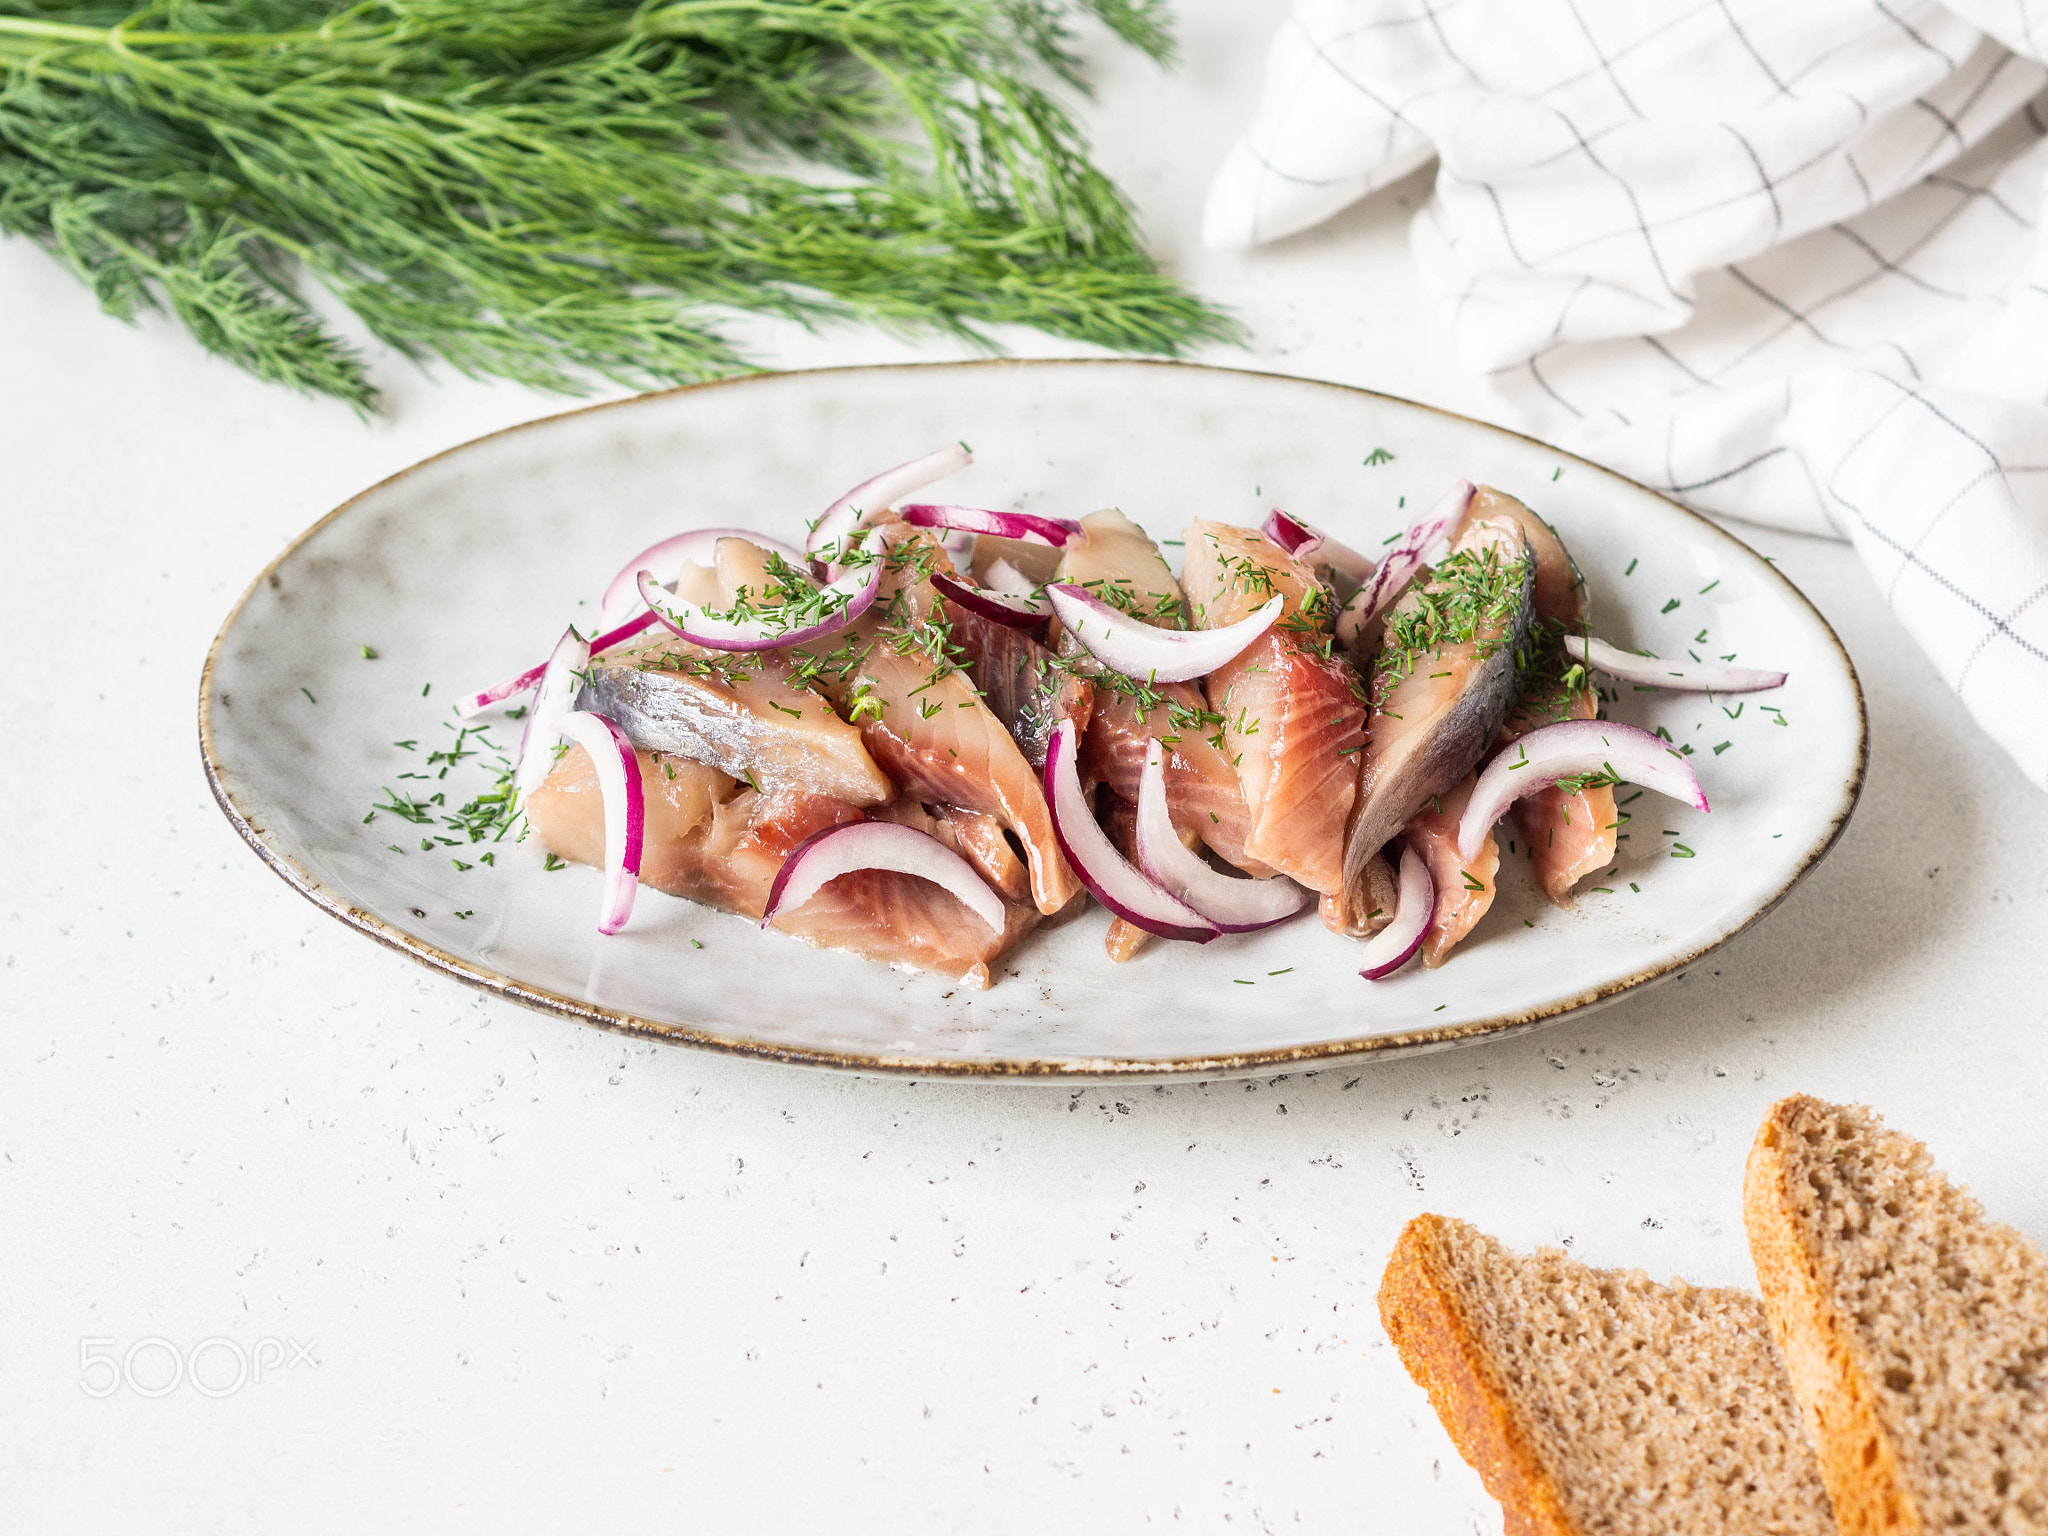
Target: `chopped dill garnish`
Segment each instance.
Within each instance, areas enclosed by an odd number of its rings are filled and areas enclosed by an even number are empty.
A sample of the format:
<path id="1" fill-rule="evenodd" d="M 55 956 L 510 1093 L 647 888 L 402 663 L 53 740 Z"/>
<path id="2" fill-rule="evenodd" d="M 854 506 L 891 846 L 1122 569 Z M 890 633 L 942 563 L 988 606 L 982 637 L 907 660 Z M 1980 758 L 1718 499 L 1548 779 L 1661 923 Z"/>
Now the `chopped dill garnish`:
<path id="1" fill-rule="evenodd" d="M 1376 447 L 1363 460 L 1364 467 L 1378 467 L 1391 462 L 1395 459 L 1396 455 L 1383 447 Z"/>
<path id="2" fill-rule="evenodd" d="M 1414 585 L 1388 617 L 1381 652 L 1373 667 L 1372 699 L 1379 707 L 1425 658 L 1440 658 L 1448 647 L 1473 645 L 1475 659 L 1484 660 L 1510 645 L 1525 647 L 1526 633 L 1515 626 L 1523 611 L 1522 597 L 1533 569 L 1531 556 L 1526 553 L 1504 562 L 1496 546 L 1480 550 L 1454 552 Z"/>

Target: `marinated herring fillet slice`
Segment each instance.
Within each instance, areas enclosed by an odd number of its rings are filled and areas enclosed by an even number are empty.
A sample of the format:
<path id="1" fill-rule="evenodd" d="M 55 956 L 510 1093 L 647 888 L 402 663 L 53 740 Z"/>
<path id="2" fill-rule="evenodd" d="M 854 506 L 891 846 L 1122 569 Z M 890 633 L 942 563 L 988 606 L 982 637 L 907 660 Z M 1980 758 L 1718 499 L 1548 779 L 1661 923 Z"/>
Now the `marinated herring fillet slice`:
<path id="1" fill-rule="evenodd" d="M 1404 829 L 1403 838 L 1428 864 L 1436 898 L 1421 952 L 1426 967 L 1441 966 L 1451 949 L 1461 942 L 1490 908 L 1495 898 L 1500 857 L 1496 840 L 1489 832 L 1476 859 L 1468 863 L 1461 857 L 1458 846 L 1459 823 L 1476 783 L 1476 775 L 1470 775 L 1456 788 L 1428 802 Z"/>
<path id="2" fill-rule="evenodd" d="M 1205 684 L 1212 707 L 1223 716 L 1224 749 L 1236 768 L 1249 816 L 1244 849 L 1248 857 L 1325 895 L 1342 889 L 1346 826 L 1357 790 L 1357 762 L 1365 717 L 1356 671 L 1333 654 L 1328 593 L 1311 570 L 1258 532 L 1199 519 L 1188 528 L 1182 582 L 1197 628 L 1221 628 L 1245 618 L 1278 593 L 1286 602 L 1280 619 L 1244 651 L 1210 675 Z"/>
<path id="3" fill-rule="evenodd" d="M 1407 1223 L 1390 1258 L 1379 1292 L 1380 1317 L 1406 1369 L 1424 1390 L 1453 1441 L 1503 1507 L 1508 1536 L 1834 1536 L 1827 1497 L 1760 1302 L 1741 1291 L 1654 1284 L 1640 1271 L 1594 1270 L 1554 1248 L 1521 1257 L 1466 1223 L 1426 1213 Z"/>
<path id="4" fill-rule="evenodd" d="M 859 730 L 838 717 L 827 700 L 795 680 L 789 663 L 776 652 L 720 654 L 670 635 L 647 643 L 617 648 L 592 661 L 574 707 L 611 718 L 638 749 L 690 758 L 746 781 L 763 791 L 807 789 L 860 806 L 887 803 L 896 791 L 862 743 Z"/>
<path id="5" fill-rule="evenodd" d="M 1118 798 L 1135 806 L 1148 740 L 1159 739 L 1166 750 L 1165 779 L 1170 814 L 1177 828 L 1191 831 L 1224 861 L 1258 877 L 1275 872 L 1246 851 L 1244 841 L 1251 828 L 1239 774 L 1217 744 L 1222 728 L 1196 684 L 1176 683 L 1147 684 L 1148 704 L 1105 683 L 1097 691 L 1079 762 L 1084 773 L 1109 787 Z"/>
<path id="6" fill-rule="evenodd" d="M 1121 511 L 1111 509 L 1092 513 L 1080 519 L 1081 534 L 1060 550 L 1056 580 L 1081 586 L 1110 605 L 1147 622 L 1174 629 L 1186 627 L 1187 611 L 1183 591 L 1154 540 Z"/>
<path id="7" fill-rule="evenodd" d="M 640 879 L 654 888 L 759 921 L 777 874 L 795 847 L 817 832 L 864 819 L 861 809 L 826 796 L 793 791 L 758 792 L 701 763 L 643 752 L 638 753 L 646 815 Z M 953 977 L 982 988 L 991 984 L 990 966 L 1035 926 L 1038 914 L 1030 905 L 1005 902 L 1009 922 L 999 935 L 952 895 L 928 881 L 889 871 L 863 870 L 831 880 L 806 905 L 779 915 L 772 926 L 821 947 L 846 950 L 863 958 Z M 526 802 L 527 816 L 546 847 L 568 861 L 604 866 L 603 805 L 589 755 L 573 746 Z"/>
<path id="8" fill-rule="evenodd" d="M 1108 676 L 1071 637 L 1061 643 L 1062 660 L 1097 677 L 1098 684 L 1079 763 L 1085 774 L 1109 786 L 1118 798 L 1135 806 L 1148 740 L 1159 739 L 1168 752 L 1165 773 L 1169 811 L 1177 828 L 1193 832 L 1225 862 L 1260 877 L 1274 871 L 1244 851 L 1250 819 L 1237 770 L 1222 750 L 1221 722 L 1198 683 L 1159 683 Z M 1123 513 L 1111 509 L 1081 518 L 1082 535 L 1063 549 L 1056 579 L 1078 584 L 1136 617 L 1172 630 L 1182 627 L 1187 600 L 1155 543 Z"/>
<path id="9" fill-rule="evenodd" d="M 1400 831 L 1430 798 L 1447 792 L 1474 771 L 1516 700 L 1516 657 L 1530 626 L 1535 570 L 1521 526 L 1510 518 L 1471 520 L 1428 580 L 1416 582 L 1392 609 L 1370 682 L 1371 707 L 1358 786 L 1358 802 L 1344 845 L 1346 899 L 1353 901 L 1367 860 Z"/>
<path id="10" fill-rule="evenodd" d="M 1000 824 L 992 817 L 945 806 L 928 806 L 901 796 L 890 805 L 873 809 L 870 817 L 908 826 L 934 837 L 969 861 L 982 878 L 1010 901 L 1029 901 L 1029 871 L 1009 842 Z"/>
<path id="11" fill-rule="evenodd" d="M 1030 874 L 1034 902 L 1045 915 L 1060 911 L 1081 889 L 1059 850 L 1039 780 L 1010 734 L 984 703 L 965 670 L 941 599 L 927 578 L 931 570 L 953 571 L 945 550 L 927 533 L 886 515 L 871 522 L 866 537 L 886 558 L 881 594 L 871 609 L 818 654 L 790 651 L 847 719 L 854 721 L 871 756 L 900 790 L 919 800 L 992 816 L 1019 839 Z"/>
<path id="12" fill-rule="evenodd" d="M 1511 517 L 1523 530 L 1536 564 L 1533 610 L 1517 702 L 1496 743 L 1505 744 L 1541 726 L 1568 719 L 1592 719 L 1598 715 L 1598 697 L 1591 675 L 1564 650 L 1566 637 L 1588 634 L 1590 607 L 1585 581 L 1555 530 L 1516 499 L 1484 486 L 1473 496 L 1472 517 Z M 1512 812 L 1539 888 L 1558 907 L 1571 907 L 1573 885 L 1614 858 L 1619 822 L 1612 785 L 1590 782 L 1574 790 L 1555 784 L 1517 800 Z"/>
<path id="13" fill-rule="evenodd" d="M 966 670 L 987 707 L 1006 728 L 1033 769 L 1043 769 L 1052 732 L 1060 720 L 1071 718 L 1084 729 L 1094 701 L 1092 685 L 1059 662 L 1053 653 L 1022 630 L 968 611 L 958 604 L 947 603 L 946 612 Z"/>
<path id="14" fill-rule="evenodd" d="M 1747 1160 L 1744 1218 L 1764 1300 L 1815 1444 L 1843 1536 L 1978 1532 L 2011 1536 L 2048 1531 L 2048 1259 L 2016 1229 L 1989 1220 L 1976 1200 L 1938 1171 L 1924 1145 L 1888 1127 L 1871 1110 L 1797 1096 L 1771 1106 Z"/>

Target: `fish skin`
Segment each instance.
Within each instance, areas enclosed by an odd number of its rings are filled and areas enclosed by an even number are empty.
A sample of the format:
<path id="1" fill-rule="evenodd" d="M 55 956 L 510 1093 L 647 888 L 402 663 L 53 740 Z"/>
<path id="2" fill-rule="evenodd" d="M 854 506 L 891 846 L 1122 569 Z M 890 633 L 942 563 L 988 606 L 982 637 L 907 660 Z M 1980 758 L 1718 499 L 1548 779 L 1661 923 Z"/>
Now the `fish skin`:
<path id="1" fill-rule="evenodd" d="M 789 662 L 776 652 L 732 655 L 710 651 L 671 635 L 646 644 L 618 647 L 592 663 L 574 707 L 603 715 L 617 724 L 636 748 L 694 759 L 767 790 L 808 789 L 861 806 L 888 803 L 897 791 L 863 744 L 859 732 L 836 715 L 826 700 L 794 680 Z"/>
<path id="2" fill-rule="evenodd" d="M 1553 785 L 1515 801 L 1512 812 L 1538 886 L 1552 903 L 1564 909 L 1575 905 L 1572 887 L 1614 858 L 1619 821 L 1613 787 L 1601 783 L 1570 792 Z M 1556 531 L 1515 498 L 1483 486 L 1474 498 L 1475 515 L 1512 517 L 1524 530 L 1536 560 L 1535 618 L 1563 626 L 1563 633 L 1588 634 L 1590 607 L 1585 582 Z M 1503 747 L 1538 727 L 1557 722 L 1554 700 L 1533 692 L 1521 698 L 1495 743 Z M 1562 714 L 1563 719 L 1592 719 L 1598 716 L 1598 697 L 1590 678 L 1584 688 L 1573 691 Z"/>
<path id="3" fill-rule="evenodd" d="M 1516 700 L 1516 653 L 1525 640 L 1531 617 L 1536 564 L 1526 560 L 1514 613 L 1498 633 L 1484 627 L 1471 641 L 1438 651 L 1395 684 L 1384 670 L 1385 656 L 1375 662 L 1372 690 L 1374 705 L 1366 726 L 1367 743 L 1359 769 L 1358 801 L 1346 842 L 1344 859 L 1346 898 L 1356 900 L 1357 883 L 1367 861 L 1401 830 L 1431 797 L 1446 794 L 1474 771 Z M 1526 558 L 1527 538 L 1515 521 L 1472 519 L 1455 542 L 1452 552 L 1498 549 L 1503 563 Z M 1401 599 L 1396 611 L 1414 611 L 1428 590 L 1418 584 Z M 1449 671 L 1449 679 L 1430 675 Z"/>
<path id="4" fill-rule="evenodd" d="M 1224 716 L 1224 752 L 1234 764 L 1247 809 L 1246 856 L 1322 894 L 1343 890 L 1345 831 L 1359 785 L 1357 764 L 1366 716 L 1357 675 L 1318 626 L 1333 612 L 1326 590 L 1310 568 L 1255 531 L 1198 519 L 1188 528 L 1182 582 L 1198 628 L 1223 628 L 1252 614 L 1277 592 L 1285 601 L 1280 619 L 1244 651 L 1205 679 L 1212 706 Z"/>
<path id="5" fill-rule="evenodd" d="M 794 848 L 819 831 L 865 819 L 862 809 L 826 796 L 794 791 L 755 792 L 705 764 L 639 752 L 638 758 L 646 799 L 641 881 L 658 889 L 758 921 L 764 911 L 776 876 Z M 774 927 L 820 947 L 844 950 L 870 960 L 954 977 L 981 988 L 991 984 L 990 966 L 1036 925 L 1039 913 L 1028 904 L 1006 902 L 1006 929 L 999 935 L 965 905 L 933 883 L 891 871 L 866 870 L 835 878 L 803 906 L 777 916 Z M 590 758 L 574 746 L 527 801 L 527 814 L 543 845 L 567 861 L 604 866 L 603 801 Z"/>
<path id="6" fill-rule="evenodd" d="M 1319 900 L 1318 914 L 1325 927 L 1340 936 L 1363 939 L 1371 936 L 1392 922 L 1398 905 L 1398 880 L 1383 853 L 1376 853 L 1368 860 L 1359 884 L 1360 897 L 1348 901 L 1342 892 L 1324 893 Z"/>
<path id="7" fill-rule="evenodd" d="M 1137 699 L 1099 683 L 1078 764 L 1083 776 L 1107 784 L 1119 799 L 1136 805 L 1148 740 L 1159 739 L 1166 747 L 1165 778 L 1169 815 L 1178 829 L 1195 833 L 1220 859 L 1257 877 L 1270 876 L 1275 870 L 1245 852 L 1250 818 L 1237 770 L 1223 753 L 1217 728 L 1175 728 L 1171 706 L 1199 714 L 1209 712 L 1209 700 L 1198 683 L 1158 683 L 1149 686 L 1165 703 L 1142 710 Z M 1121 511 L 1095 511 L 1080 520 L 1083 533 L 1063 550 L 1056 578 L 1110 593 L 1135 616 L 1168 629 L 1181 629 L 1187 606 L 1185 595 L 1154 541 Z M 1077 641 L 1063 636 L 1060 652 L 1085 667 L 1093 663 Z"/>
<path id="8" fill-rule="evenodd" d="M 931 626 L 946 618 L 946 605 L 925 576 L 930 569 L 953 571 L 945 550 L 926 532 L 886 515 L 870 521 L 868 538 L 879 540 L 891 553 L 879 596 L 867 614 L 833 638 L 833 652 L 846 660 L 820 673 L 818 684 L 844 716 L 860 715 L 859 733 L 871 756 L 900 790 L 920 801 L 990 815 L 1019 838 L 1030 874 L 1033 898 L 1041 914 L 1055 914 L 1082 892 L 1059 849 L 1040 781 L 1003 723 L 988 709 L 956 655 L 942 663 L 920 648 L 899 654 L 898 645 L 920 633 L 937 640 L 941 633 Z"/>
<path id="9" fill-rule="evenodd" d="M 1062 720 L 1071 719 L 1084 731 L 1094 702 L 1094 688 L 1086 681 L 1058 663 L 1054 654 L 1024 631 L 971 612 L 956 604 L 946 603 L 946 610 L 970 678 L 990 710 L 1005 726 L 1033 769 L 1043 770 L 1052 733 Z"/>
<path id="10" fill-rule="evenodd" d="M 1489 832 L 1476 859 L 1466 862 L 1458 850 L 1458 825 L 1477 781 L 1476 773 L 1424 807 L 1404 828 L 1403 840 L 1425 860 L 1434 884 L 1436 898 L 1421 950 L 1426 967 L 1441 966 L 1451 949 L 1464 939 L 1492 905 L 1496 894 L 1500 854 L 1494 835 Z"/>

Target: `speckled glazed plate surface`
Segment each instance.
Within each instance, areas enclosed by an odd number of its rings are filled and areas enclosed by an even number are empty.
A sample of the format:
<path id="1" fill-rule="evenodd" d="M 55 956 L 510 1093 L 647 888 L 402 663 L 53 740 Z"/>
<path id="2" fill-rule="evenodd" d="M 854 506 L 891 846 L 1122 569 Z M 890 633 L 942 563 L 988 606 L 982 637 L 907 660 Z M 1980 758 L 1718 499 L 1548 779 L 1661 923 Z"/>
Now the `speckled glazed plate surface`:
<path id="1" fill-rule="evenodd" d="M 570 1018 L 673 1041 L 799 1063 L 927 1075 L 1079 1079 L 1224 1075 L 1472 1042 L 1586 1009 L 1675 972 L 1767 912 L 1832 846 L 1862 784 L 1866 725 L 1855 675 L 1830 628 L 1791 584 L 1728 533 L 1651 492 L 1538 443 L 1432 409 L 1339 386 L 1181 365 L 1086 360 L 851 369 L 745 378 L 561 415 L 452 449 L 365 492 L 311 528 L 257 579 L 221 629 L 201 684 L 200 738 L 212 787 L 233 824 L 279 875 L 340 920 L 434 969 Z M 1616 714 L 1693 746 L 1712 815 L 1649 795 L 1637 801 L 1614 875 L 1589 878 L 1574 911 L 1549 908 L 1511 857 L 1493 913 L 1445 965 L 1370 985 L 1357 977 L 1357 947 L 1305 920 L 1201 947 L 1157 942 L 1121 967 L 1104 957 L 1101 908 L 1026 939 L 985 993 L 809 947 L 735 917 L 646 890 L 624 934 L 596 934 L 597 870 L 544 871 L 537 842 L 498 846 L 495 866 L 462 849 L 420 850 L 420 829 L 368 811 L 389 785 L 465 798 L 490 784 L 478 760 L 430 786 L 397 779 L 449 738 L 450 699 L 541 658 L 633 551 L 685 527 L 742 524 L 790 537 L 856 480 L 955 438 L 972 445 L 977 463 L 943 487 L 946 500 L 1067 515 L 1115 504 L 1164 539 L 1198 515 L 1255 524 L 1277 504 L 1370 551 L 1460 475 L 1516 493 L 1557 525 L 1589 577 L 1596 633 L 1668 656 L 1692 650 L 1790 670 L 1786 688 L 1742 702 L 1625 689 Z"/>

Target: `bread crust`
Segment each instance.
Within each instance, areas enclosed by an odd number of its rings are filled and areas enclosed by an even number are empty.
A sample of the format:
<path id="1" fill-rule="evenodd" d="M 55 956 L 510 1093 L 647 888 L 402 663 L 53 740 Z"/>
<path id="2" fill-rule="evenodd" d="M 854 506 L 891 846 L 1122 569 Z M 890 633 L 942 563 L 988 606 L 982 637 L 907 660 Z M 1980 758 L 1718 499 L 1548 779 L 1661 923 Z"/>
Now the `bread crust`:
<path id="1" fill-rule="evenodd" d="M 1439 1418 L 1464 1459 L 1478 1471 L 1487 1490 L 1503 1507 L 1505 1536 L 1585 1536 L 1566 1514 L 1554 1483 L 1533 1452 L 1526 1432 L 1515 1418 L 1510 1395 L 1465 1322 L 1441 1259 L 1443 1217 L 1424 1213 L 1406 1224 L 1388 1261 L 1377 1298 L 1382 1323 L 1408 1373 L 1424 1387 Z"/>
<path id="2" fill-rule="evenodd" d="M 1827 1111 L 1821 1102 L 1804 1095 L 1782 1099 L 1767 1112 L 1745 1165 L 1744 1222 L 1764 1304 L 1820 1465 L 1840 1536 L 1924 1536 L 1923 1518 L 1904 1475 L 1896 1446 L 1880 1420 L 1875 1393 L 1823 1279 L 1820 1259 L 1797 1216 L 1790 1183 L 1798 1176 L 1794 1152 L 1804 1125 Z"/>

